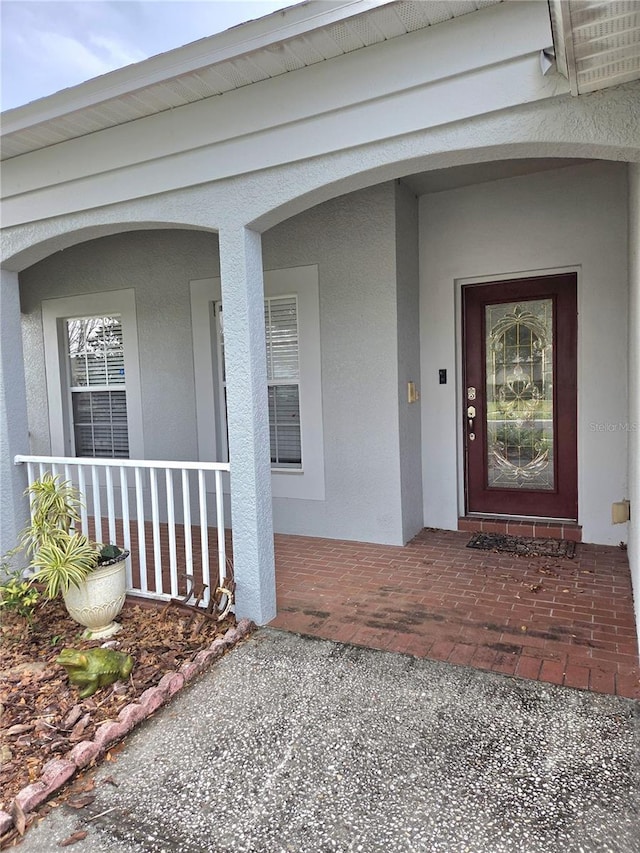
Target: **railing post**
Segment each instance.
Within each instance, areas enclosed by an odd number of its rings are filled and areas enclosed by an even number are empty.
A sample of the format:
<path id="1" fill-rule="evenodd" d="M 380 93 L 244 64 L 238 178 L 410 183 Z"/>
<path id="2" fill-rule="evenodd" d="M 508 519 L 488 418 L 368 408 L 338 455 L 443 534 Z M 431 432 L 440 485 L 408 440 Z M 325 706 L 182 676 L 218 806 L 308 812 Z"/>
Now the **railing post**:
<path id="1" fill-rule="evenodd" d="M 142 473 L 140 467 L 135 467 L 136 504 L 137 527 L 138 533 L 138 559 L 140 576 L 139 580 L 140 584 L 140 589 L 145 593 L 148 589 L 146 554 L 146 542 L 144 512 Z"/>
<path id="2" fill-rule="evenodd" d="M 81 532 L 87 537 L 89 532 L 88 525 L 88 510 L 86 500 L 86 482 L 84 468 L 83 466 L 79 466 L 78 471 L 78 486 L 79 490 L 84 497 L 80 508 L 81 524 Z"/>
<path id="3" fill-rule="evenodd" d="M 123 543 L 125 549 L 131 552 L 131 543 L 130 520 L 127 470 L 124 466 L 120 466 L 120 483 L 123 533 Z M 127 560 L 127 588 L 131 588 L 133 584 L 132 578 L 131 559 Z"/>
<path id="4" fill-rule="evenodd" d="M 207 587 L 204 601 L 208 604 L 210 596 L 210 568 L 209 553 L 208 530 L 208 522 L 205 475 L 203 470 L 198 470 L 198 486 L 200 517 L 201 551 L 202 573 L 203 584 Z"/>
<path id="5" fill-rule="evenodd" d="M 177 547 L 175 517 L 175 504 L 173 480 L 173 471 L 167 467 L 165 470 L 165 483 L 167 503 L 167 523 L 169 544 L 170 580 L 170 589 L 172 597 L 177 597 L 178 593 L 177 574 Z"/>
<path id="6" fill-rule="evenodd" d="M 107 500 L 107 519 L 109 534 L 109 543 L 116 544 L 115 506 L 113 482 L 112 471 L 110 467 L 105 469 Z"/>
<path id="7" fill-rule="evenodd" d="M 185 546 L 186 573 L 192 575 L 193 573 L 193 546 L 191 522 L 190 482 L 189 473 L 186 469 L 182 470 L 183 515 L 183 519 Z"/>
<path id="8" fill-rule="evenodd" d="M 225 531 L 224 508 L 224 496 L 222 484 L 222 475 L 220 471 L 215 471 L 215 489 L 217 529 L 218 549 L 218 563 L 219 583 L 222 587 L 226 574 L 226 550 Z"/>
<path id="9" fill-rule="evenodd" d="M 154 575 L 155 591 L 161 594 L 163 590 L 162 577 L 162 566 L 159 512 L 157 477 L 156 470 L 151 467 L 149 471 L 150 485 L 150 491 L 152 514 L 152 529 L 154 560 Z"/>
<path id="10" fill-rule="evenodd" d="M 94 539 L 98 542 L 103 542 L 103 532 L 99 474 L 96 465 L 91 466 L 92 489 L 93 507 L 94 529 Z"/>

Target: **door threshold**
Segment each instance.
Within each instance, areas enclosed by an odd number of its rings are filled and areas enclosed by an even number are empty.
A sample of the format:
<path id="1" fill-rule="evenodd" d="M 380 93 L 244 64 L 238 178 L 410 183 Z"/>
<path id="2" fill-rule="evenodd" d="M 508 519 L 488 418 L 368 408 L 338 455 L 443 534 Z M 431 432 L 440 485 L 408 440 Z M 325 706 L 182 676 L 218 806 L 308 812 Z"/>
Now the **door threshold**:
<path id="1" fill-rule="evenodd" d="M 582 526 L 575 522 L 557 519 L 545 520 L 535 519 L 511 518 L 500 516 L 467 515 L 458 519 L 458 530 L 471 533 L 481 532 L 492 533 L 501 533 L 507 535 L 542 538 L 561 539 L 577 542 L 582 542 Z"/>

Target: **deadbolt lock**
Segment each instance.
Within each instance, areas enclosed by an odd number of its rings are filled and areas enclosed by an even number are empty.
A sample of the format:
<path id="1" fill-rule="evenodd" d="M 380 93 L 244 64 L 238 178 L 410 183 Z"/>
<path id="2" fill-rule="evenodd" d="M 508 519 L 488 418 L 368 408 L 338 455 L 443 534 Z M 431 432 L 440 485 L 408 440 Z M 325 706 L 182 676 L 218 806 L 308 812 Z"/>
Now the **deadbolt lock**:
<path id="1" fill-rule="evenodd" d="M 472 386 L 471 386 L 467 388 L 467 394 L 468 400 L 472 401 L 476 399 L 476 388 Z"/>

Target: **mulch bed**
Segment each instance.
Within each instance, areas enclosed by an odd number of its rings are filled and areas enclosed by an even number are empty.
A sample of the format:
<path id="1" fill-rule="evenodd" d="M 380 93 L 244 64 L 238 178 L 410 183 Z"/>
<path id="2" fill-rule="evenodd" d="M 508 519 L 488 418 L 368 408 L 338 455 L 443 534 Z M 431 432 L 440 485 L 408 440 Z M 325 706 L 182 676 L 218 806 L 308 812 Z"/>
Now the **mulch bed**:
<path id="1" fill-rule="evenodd" d="M 179 609 L 127 604 L 118 620 L 124 626 L 109 645 L 134 656 L 135 667 L 128 679 L 98 690 L 93 696 L 79 700 L 78 688 L 68 682 L 65 670 L 54 662 L 62 648 L 86 649 L 101 646 L 101 641 L 85 641 L 80 638 L 82 630 L 67 614 L 62 602 L 52 601 L 38 607 L 31 628 L 14 613 L 4 614 L 0 632 L 0 810 L 9 810 L 16 794 L 27 785 L 40 778 L 43 767 L 54 758 L 62 757 L 80 742 L 91 741 L 104 721 L 116 720 L 121 709 L 140 698 L 144 691 L 157 686 L 165 674 L 175 672 L 235 626 L 235 618 L 231 616 L 218 623 Z"/>
<path id="2" fill-rule="evenodd" d="M 516 554 L 526 556 L 564 557 L 573 558 L 575 554 L 575 542 L 555 539 L 519 537 L 492 533 L 475 533 L 467 544 L 469 548 Z"/>

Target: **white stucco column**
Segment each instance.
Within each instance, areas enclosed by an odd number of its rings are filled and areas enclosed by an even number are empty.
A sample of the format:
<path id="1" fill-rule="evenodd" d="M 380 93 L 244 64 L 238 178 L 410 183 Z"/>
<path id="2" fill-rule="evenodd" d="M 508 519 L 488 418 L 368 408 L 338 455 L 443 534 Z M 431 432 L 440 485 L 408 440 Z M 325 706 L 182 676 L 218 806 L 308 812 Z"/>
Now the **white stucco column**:
<path id="1" fill-rule="evenodd" d="M 236 586 L 236 611 L 238 616 L 250 618 L 258 624 L 264 624 L 276 616 L 275 577 L 266 362 L 262 257 L 260 235 L 243 227 L 220 229 L 219 240 L 223 312 L 231 493 L 234 567 Z"/>
<path id="2" fill-rule="evenodd" d="M 29 450 L 24 367 L 21 332 L 18 275 L 14 272 L 0 269 L 0 556 L 16 545 L 18 533 L 24 526 L 28 518 L 28 505 L 23 493 L 27 483 L 25 466 L 14 466 L 13 459 L 16 454 L 26 454 Z"/>
<path id="3" fill-rule="evenodd" d="M 633 586 L 637 629 L 640 639 L 640 164 L 629 164 L 629 387 L 628 391 L 629 405 L 628 480 L 631 505 L 631 521 L 629 527 L 628 550 Z"/>

